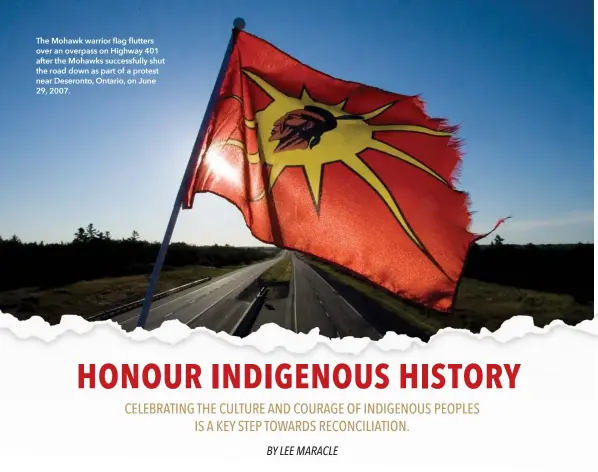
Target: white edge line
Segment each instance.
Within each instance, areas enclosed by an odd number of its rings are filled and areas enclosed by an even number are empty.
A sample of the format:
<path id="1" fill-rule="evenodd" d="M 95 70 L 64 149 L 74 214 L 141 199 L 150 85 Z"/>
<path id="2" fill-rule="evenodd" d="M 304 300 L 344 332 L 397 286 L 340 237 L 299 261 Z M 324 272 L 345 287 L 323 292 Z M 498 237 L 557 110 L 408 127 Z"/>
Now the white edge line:
<path id="1" fill-rule="evenodd" d="M 328 287 L 339 296 L 339 298 L 343 300 L 357 315 L 363 319 L 365 323 L 369 325 L 380 337 L 380 338 L 384 338 L 383 337 L 380 332 L 359 313 L 346 299 L 327 282 L 317 271 L 310 267 L 310 268 Z"/>
<path id="2" fill-rule="evenodd" d="M 195 293 L 210 287 L 217 282 L 222 282 L 248 269 L 250 267 L 245 267 L 224 275 L 222 278 L 218 278 L 214 280 L 208 281 L 208 283 L 202 285 L 196 289 L 189 292 L 183 294 L 175 298 L 169 299 L 173 296 L 177 294 L 174 294 L 165 298 L 165 303 L 160 304 L 156 306 L 153 305 L 151 309 L 150 308 L 150 313 L 155 310 L 163 307 L 173 302 L 184 299 L 187 296 Z M 122 326 L 131 321 L 138 318 L 139 314 L 137 314 L 119 323 Z M 204 295 L 208 295 L 211 291 L 207 293 Z"/>
<path id="3" fill-rule="evenodd" d="M 207 311 L 220 302 L 229 295 L 240 287 L 240 285 L 234 287 L 224 295 L 211 304 L 206 308 L 196 315 L 190 320 L 185 323 L 186 325 L 190 325 L 192 323 L 196 320 Z M 253 279 L 249 279 L 249 283 L 250 283 L 254 280 Z"/>
<path id="4" fill-rule="evenodd" d="M 224 295 L 218 299 L 213 303 L 196 315 L 190 320 L 184 324 L 189 325 L 196 320 L 207 311 L 220 302 L 229 295 L 233 292 L 241 287 L 244 283 L 241 283 L 229 291 Z M 246 280 L 248 286 L 249 285 L 263 274 L 265 270 L 260 272 L 256 275 Z"/>
<path id="5" fill-rule="evenodd" d="M 180 300 L 190 295 L 194 294 L 211 286 L 217 282 L 222 282 L 229 279 L 234 276 L 239 274 L 242 271 L 246 270 L 246 268 L 242 268 L 229 274 L 222 278 L 214 280 L 190 292 L 182 294 L 182 295 L 173 299 L 167 301 L 157 306 L 151 307 L 150 312 L 154 310 L 165 306 L 175 301 Z"/>

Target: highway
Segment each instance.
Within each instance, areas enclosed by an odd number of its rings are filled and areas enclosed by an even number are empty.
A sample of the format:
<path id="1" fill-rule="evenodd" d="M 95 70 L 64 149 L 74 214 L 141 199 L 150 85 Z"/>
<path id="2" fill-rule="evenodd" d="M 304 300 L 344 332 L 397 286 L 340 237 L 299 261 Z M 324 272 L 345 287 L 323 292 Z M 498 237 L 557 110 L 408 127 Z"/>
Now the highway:
<path id="1" fill-rule="evenodd" d="M 284 251 L 278 257 L 254 264 L 210 280 L 205 283 L 174 294 L 169 297 L 153 302 L 145 327 L 146 330 L 152 330 L 161 326 L 163 322 L 176 319 L 192 328 L 203 326 L 217 332 L 224 331 L 230 332 L 249 304 L 249 301 L 240 300 L 236 298 L 263 273 L 281 259 L 284 255 Z M 131 331 L 135 329 L 140 311 L 140 308 L 119 315 L 112 320 L 121 325 L 124 330 Z"/>
<path id="2" fill-rule="evenodd" d="M 305 262 L 294 254 L 292 256 L 293 270 L 291 282 L 293 286 L 291 291 L 293 295 L 292 322 L 294 332 L 307 333 L 314 328 L 319 328 L 321 335 L 332 338 L 352 336 L 360 338 L 367 337 L 373 340 L 381 339 L 382 335 L 364 319 L 364 317 L 313 269 Z"/>
<path id="3" fill-rule="evenodd" d="M 254 332 L 265 324 L 273 323 L 298 333 L 308 333 L 315 328 L 319 328 L 320 334 L 329 338 L 334 338 L 351 336 L 360 338 L 365 337 L 376 340 L 383 336 L 342 296 L 308 264 L 294 253 L 291 253 L 292 275 L 289 285 L 288 297 L 279 298 L 270 297 L 258 313 L 251 331 Z M 153 302 L 145 329 L 152 330 L 161 326 L 163 322 L 176 319 L 192 328 L 203 326 L 217 332 L 225 331 L 232 335 L 233 329 L 257 294 L 258 289 L 256 285 L 250 296 L 239 296 L 267 270 L 288 255 L 289 251 L 282 251 L 278 257 L 246 267 L 213 279 L 207 282 Z M 127 331 L 135 330 L 140 310 L 139 308 L 119 315 L 113 319 Z"/>

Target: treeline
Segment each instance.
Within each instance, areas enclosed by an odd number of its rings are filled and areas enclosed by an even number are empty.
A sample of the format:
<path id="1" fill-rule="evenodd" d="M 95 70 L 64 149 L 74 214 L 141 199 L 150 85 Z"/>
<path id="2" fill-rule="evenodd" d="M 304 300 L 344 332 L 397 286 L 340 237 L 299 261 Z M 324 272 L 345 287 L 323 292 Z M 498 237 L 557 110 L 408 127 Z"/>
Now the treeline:
<path id="1" fill-rule="evenodd" d="M 504 244 L 499 235 L 490 246 L 475 245 L 470 252 L 464 271 L 464 276 L 483 281 L 546 292 L 568 294 L 581 303 L 593 301 L 594 291 L 594 244 L 548 245 L 518 245 Z"/>
<path id="2" fill-rule="evenodd" d="M 0 239 L 0 291 L 24 287 L 55 287 L 83 280 L 90 280 L 103 277 L 147 274 L 151 273 L 160 243 L 141 240 L 139 234 L 134 230 L 129 238 L 113 239 L 109 232 L 98 231 L 91 223 L 87 228 L 79 228 L 70 243 L 51 244 L 37 243 L 22 243 L 16 235 L 9 239 Z M 490 246 L 475 245 L 470 252 L 464 271 L 464 276 L 482 281 L 547 292 L 569 294 L 582 303 L 593 301 L 594 287 L 593 276 L 594 244 L 548 245 L 507 245 L 498 235 Z M 164 270 L 171 268 L 192 265 L 219 267 L 250 264 L 273 256 L 277 248 L 244 248 L 225 246 L 195 246 L 182 243 L 172 243 L 167 253 Z"/>
<path id="3" fill-rule="evenodd" d="M 151 273 L 159 249 L 160 243 L 141 240 L 137 232 L 133 231 L 130 237 L 121 239 L 113 239 L 108 231 L 99 231 L 91 224 L 84 228 L 79 228 L 70 243 L 49 244 L 39 243 L 23 243 L 16 235 L 9 239 L 0 238 L 0 291 L 26 287 L 38 287 L 43 288 L 56 287 L 82 280 Z M 169 248 L 163 269 L 192 265 L 219 267 L 243 265 L 263 260 L 273 255 L 271 248 L 243 248 L 217 245 L 209 246 L 195 246 L 184 243 L 172 243 Z"/>
<path id="4" fill-rule="evenodd" d="M 543 245 L 517 245 L 505 244 L 503 238 L 497 235 L 490 245 L 474 245 L 470 251 L 464 269 L 463 276 L 469 278 L 496 284 L 550 293 L 571 295 L 578 303 L 585 304 L 594 300 L 594 267 L 593 260 L 594 244 L 573 244 Z M 347 269 L 336 266 L 339 271 L 366 282 L 365 278 Z M 329 264 L 326 260 L 309 255 L 313 259 Z"/>

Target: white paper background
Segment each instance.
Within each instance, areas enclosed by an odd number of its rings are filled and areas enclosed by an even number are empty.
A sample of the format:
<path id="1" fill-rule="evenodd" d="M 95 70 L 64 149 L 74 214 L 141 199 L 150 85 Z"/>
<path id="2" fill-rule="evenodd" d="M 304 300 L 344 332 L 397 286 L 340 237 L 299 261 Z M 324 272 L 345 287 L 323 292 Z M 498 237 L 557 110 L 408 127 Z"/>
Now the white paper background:
<path id="1" fill-rule="evenodd" d="M 598 325 L 595 319 L 570 328 L 557 321 L 544 331 L 534 327 L 531 318 L 519 317 L 507 322 L 494 336 L 487 332 L 480 335 L 447 330 L 433 337 L 428 345 L 400 336 L 388 335 L 378 343 L 351 339 L 330 341 L 315 334 L 298 336 L 270 324 L 248 339 L 240 340 L 202 330 L 192 331 L 172 320 L 157 331 L 127 334 L 111 322 L 90 324 L 77 317 L 64 317 L 61 325 L 50 327 L 38 317 L 21 323 L 9 315 L 0 315 L 0 336 L 0 376 L 2 384 L 0 410 L 0 470 L 32 470 L 39 467 L 61 470 L 139 469 L 162 470 L 183 466 L 192 471 L 211 467 L 227 470 L 240 467 L 259 470 L 358 470 L 383 465 L 398 470 L 596 470 L 596 425 L 598 421 Z M 481 413 L 476 416 L 405 416 L 392 419 L 406 419 L 410 431 L 401 433 L 197 433 L 192 427 L 197 415 L 125 415 L 125 402 L 166 402 L 299 402 L 479 402 Z M 213 363 L 389 363 L 390 386 L 385 390 L 209 390 L 167 390 L 77 389 L 77 364 L 106 363 L 198 363 L 206 368 Z M 515 390 L 401 390 L 398 385 L 398 363 L 522 363 Z M 274 457 L 265 455 L 267 445 L 339 445 L 338 457 Z M 95 456 L 92 462 L 79 456 Z M 390 419 L 371 416 L 363 419 Z M 268 417 L 281 420 L 295 417 Z M 219 416 L 212 419 L 237 419 Z M 362 419 L 346 415 L 344 419 Z"/>

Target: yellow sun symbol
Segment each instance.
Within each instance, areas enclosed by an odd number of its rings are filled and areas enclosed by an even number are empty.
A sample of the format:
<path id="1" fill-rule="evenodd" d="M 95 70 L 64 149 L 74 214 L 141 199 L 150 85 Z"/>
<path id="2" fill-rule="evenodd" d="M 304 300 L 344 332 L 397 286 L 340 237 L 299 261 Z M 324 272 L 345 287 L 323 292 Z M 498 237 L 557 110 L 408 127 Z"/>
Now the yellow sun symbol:
<path id="1" fill-rule="evenodd" d="M 304 87 L 300 98 L 285 95 L 256 74 L 247 70 L 242 72 L 271 97 L 272 101 L 265 109 L 256 113 L 255 120 L 245 120 L 245 126 L 256 130 L 258 139 L 260 152 L 254 154 L 248 153 L 243 142 L 230 139 L 221 144 L 232 145 L 243 149 L 250 164 L 267 164 L 270 168 L 268 193 L 273 188 L 277 180 L 287 167 L 302 167 L 317 211 L 319 207 L 321 195 L 323 169 L 325 165 L 338 162 L 342 162 L 372 188 L 384 202 L 406 234 L 432 262 L 444 273 L 444 271 L 427 250 L 409 224 L 399 205 L 385 185 L 369 166 L 358 155 L 366 149 L 373 149 L 411 165 L 428 174 L 442 184 L 452 188 L 451 184 L 432 169 L 407 153 L 375 139 L 374 132 L 385 131 L 419 133 L 434 136 L 450 137 L 451 133 L 413 125 L 400 124 L 382 125 L 370 125 L 367 121 L 380 115 L 396 103 L 393 102 L 359 116 L 349 115 L 344 109 L 347 99 L 335 105 L 328 105 L 314 101 Z M 313 108 L 321 114 L 334 116 L 334 129 L 324 132 L 315 139 L 304 133 L 303 147 L 291 146 L 287 149 L 278 149 L 282 140 L 276 138 L 274 130 L 282 117 L 290 115 L 288 122 L 293 122 L 292 112 Z M 253 201 L 264 198 L 266 192 L 261 192 Z M 296 134 L 305 130 L 305 126 L 298 130 Z M 240 97 L 231 97 L 240 101 Z"/>

